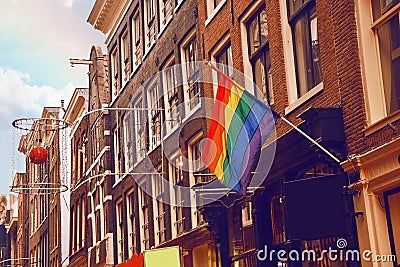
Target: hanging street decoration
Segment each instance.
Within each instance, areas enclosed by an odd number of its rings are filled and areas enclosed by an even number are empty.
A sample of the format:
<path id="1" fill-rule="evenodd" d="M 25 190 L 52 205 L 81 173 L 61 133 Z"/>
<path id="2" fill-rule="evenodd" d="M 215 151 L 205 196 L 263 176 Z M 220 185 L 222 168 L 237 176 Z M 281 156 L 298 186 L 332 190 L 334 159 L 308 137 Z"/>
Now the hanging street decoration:
<path id="1" fill-rule="evenodd" d="M 35 146 L 30 152 L 29 157 L 32 163 L 36 164 L 40 164 L 44 163 L 47 159 L 48 154 L 47 149 L 41 146 Z"/>

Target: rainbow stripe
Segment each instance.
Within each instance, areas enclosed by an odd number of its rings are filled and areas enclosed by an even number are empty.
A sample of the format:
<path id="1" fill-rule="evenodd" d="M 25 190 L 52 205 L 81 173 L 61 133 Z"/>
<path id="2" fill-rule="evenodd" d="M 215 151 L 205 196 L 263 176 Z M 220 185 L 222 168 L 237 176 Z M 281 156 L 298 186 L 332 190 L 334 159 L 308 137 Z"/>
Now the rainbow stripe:
<path id="1" fill-rule="evenodd" d="M 217 177 L 224 185 L 236 191 L 244 192 L 250 182 L 253 173 L 258 163 L 261 151 L 261 147 L 271 132 L 275 125 L 275 119 L 269 107 L 225 75 L 221 75 L 215 100 L 213 115 L 202 155 L 203 162 Z"/>

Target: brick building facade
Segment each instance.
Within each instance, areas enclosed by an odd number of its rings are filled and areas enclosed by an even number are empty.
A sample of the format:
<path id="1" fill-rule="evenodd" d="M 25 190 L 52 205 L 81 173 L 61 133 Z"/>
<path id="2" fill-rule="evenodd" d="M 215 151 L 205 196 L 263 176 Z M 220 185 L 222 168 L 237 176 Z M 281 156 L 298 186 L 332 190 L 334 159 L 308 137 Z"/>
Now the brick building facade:
<path id="1" fill-rule="evenodd" d="M 92 47 L 89 61 L 89 89 L 75 92 L 66 120 L 71 123 L 82 117 L 71 133 L 72 153 L 70 246 L 69 266 L 114 266 L 141 252 L 176 246 L 180 247 L 181 265 L 192 267 L 265 266 L 393 266 L 393 262 L 376 262 L 361 258 L 357 260 L 333 260 L 326 255 L 319 258 L 285 261 L 275 254 L 267 254 L 266 250 L 303 251 L 312 248 L 315 252 L 338 247 L 338 241 L 345 241 L 345 250 L 371 251 L 373 255 L 400 255 L 399 227 L 400 223 L 399 122 L 400 97 L 399 66 L 399 1 L 263 0 L 248 1 L 232 0 L 143 0 L 97 0 L 88 19 L 89 23 L 106 35 L 107 56 L 96 46 Z M 215 202 L 203 202 L 216 194 L 206 186 L 212 176 L 196 160 L 200 158 L 201 141 L 207 134 L 210 121 L 204 118 L 213 110 L 201 97 L 214 98 L 218 82 L 216 74 L 192 62 L 204 60 L 219 63 L 223 71 L 331 152 L 338 160 L 329 156 L 282 120 L 276 122 L 276 140 L 264 146 L 259 165 L 251 178 L 258 183 L 248 189 L 245 196 L 232 192 L 224 194 Z M 21 253 L 35 259 L 47 257 L 39 253 L 41 234 L 46 234 L 47 224 L 42 223 L 37 232 L 36 219 L 27 223 L 17 237 L 30 243 L 29 250 Z M 28 196 L 23 205 L 35 211 L 35 196 Z M 28 164 L 26 177 L 22 175 L 19 179 L 32 180 Z M 56 171 L 57 162 L 50 162 L 45 167 Z M 51 259 L 57 259 L 58 251 L 49 249 Z M 29 135 L 22 138 L 23 145 L 29 143 Z M 20 222 L 33 219 L 24 214 Z M 198 82 L 204 77 L 209 82 Z"/>

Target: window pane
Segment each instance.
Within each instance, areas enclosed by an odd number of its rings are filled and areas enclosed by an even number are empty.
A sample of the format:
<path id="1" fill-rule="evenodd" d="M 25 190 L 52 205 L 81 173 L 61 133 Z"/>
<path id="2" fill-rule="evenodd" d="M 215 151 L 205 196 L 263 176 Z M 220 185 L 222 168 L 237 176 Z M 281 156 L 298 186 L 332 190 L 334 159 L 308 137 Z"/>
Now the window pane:
<path id="1" fill-rule="evenodd" d="M 387 113 L 390 114 L 400 109 L 400 76 L 397 74 L 400 73 L 400 42 L 399 38 L 400 33 L 399 26 L 399 16 L 397 13 L 390 21 L 386 23 L 378 29 L 378 36 L 380 52 L 380 56 L 381 64 L 385 98 Z"/>
<path id="2" fill-rule="evenodd" d="M 261 53 L 259 58 L 255 58 L 252 65 L 253 71 L 254 82 L 256 85 L 258 90 L 260 90 L 263 96 L 257 96 L 265 102 L 270 103 L 268 104 L 273 104 L 272 80 L 271 69 L 271 65 L 269 55 L 269 51 L 266 46 L 264 49 L 264 53 Z"/>
<path id="3" fill-rule="evenodd" d="M 391 233 L 393 240 L 396 257 L 397 260 L 400 256 L 400 192 L 388 196 L 389 211 L 390 215 L 390 220 L 392 233 Z M 399 262 L 398 259 L 397 262 Z"/>
<path id="4" fill-rule="evenodd" d="M 317 29 L 317 20 L 315 8 L 309 6 L 309 10 L 300 15 L 294 20 L 292 22 L 292 30 L 293 28 L 296 62 L 296 68 L 298 87 L 298 96 L 300 97 L 322 81 L 322 72 L 320 58 L 320 54 Z"/>
<path id="5" fill-rule="evenodd" d="M 233 74 L 232 52 L 231 47 L 230 45 L 221 51 L 221 52 L 216 58 L 217 63 L 222 64 L 219 67 L 223 72 L 229 76 L 230 76 Z"/>
<path id="6" fill-rule="evenodd" d="M 256 16 L 253 20 L 249 22 L 248 27 L 248 31 L 247 29 L 248 34 L 249 44 L 249 51 L 250 55 L 254 53 L 255 50 L 260 46 L 261 40 L 260 41 L 259 27 L 258 16 Z"/>
<path id="7" fill-rule="evenodd" d="M 317 17 L 315 11 L 314 12 L 310 17 L 311 42 L 312 55 L 312 59 L 313 81 L 313 87 L 322 81 L 322 72 L 320 60 L 320 51 L 318 38 L 317 29 Z"/>

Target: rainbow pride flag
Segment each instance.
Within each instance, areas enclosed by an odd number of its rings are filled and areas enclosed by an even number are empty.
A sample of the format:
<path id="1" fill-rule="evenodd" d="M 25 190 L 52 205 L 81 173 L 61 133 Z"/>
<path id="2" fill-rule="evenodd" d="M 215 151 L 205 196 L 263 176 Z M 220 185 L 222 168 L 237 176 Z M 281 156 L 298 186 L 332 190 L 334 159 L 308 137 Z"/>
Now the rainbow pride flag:
<path id="1" fill-rule="evenodd" d="M 224 74 L 220 73 L 220 79 L 217 91 L 212 120 L 211 119 L 208 135 L 202 153 L 202 159 L 206 167 L 208 167 L 224 185 L 238 192 L 245 193 L 254 171 L 259 161 L 262 146 L 274 128 L 275 124 L 276 116 L 270 108 L 244 89 L 230 78 Z"/>

